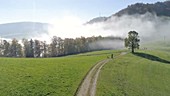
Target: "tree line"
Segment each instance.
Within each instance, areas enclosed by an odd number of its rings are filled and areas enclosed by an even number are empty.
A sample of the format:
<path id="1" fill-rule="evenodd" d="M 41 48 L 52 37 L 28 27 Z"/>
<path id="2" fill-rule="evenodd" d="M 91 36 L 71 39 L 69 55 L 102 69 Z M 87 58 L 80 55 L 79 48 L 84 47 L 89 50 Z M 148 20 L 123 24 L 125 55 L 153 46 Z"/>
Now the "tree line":
<path id="1" fill-rule="evenodd" d="M 96 42 L 100 40 L 111 40 L 109 39 L 116 40 L 122 40 L 123 42 L 123 39 L 119 37 L 104 37 L 100 36 L 86 37 L 88 38 L 83 37 L 72 39 L 74 38 L 67 38 L 63 39 L 59 37 L 55 36 L 53 36 L 50 43 L 48 43 L 45 41 L 36 40 L 30 39 L 31 40 L 25 39 L 23 39 L 20 41 L 16 39 L 12 39 L 12 41 L 4 40 L 1 39 L 0 44 L 0 56 L 3 57 L 26 57 L 31 58 L 48 57 L 55 57 L 68 55 L 75 54 L 92 51 L 101 50 L 105 50 L 102 48 L 90 48 L 89 44 Z"/>

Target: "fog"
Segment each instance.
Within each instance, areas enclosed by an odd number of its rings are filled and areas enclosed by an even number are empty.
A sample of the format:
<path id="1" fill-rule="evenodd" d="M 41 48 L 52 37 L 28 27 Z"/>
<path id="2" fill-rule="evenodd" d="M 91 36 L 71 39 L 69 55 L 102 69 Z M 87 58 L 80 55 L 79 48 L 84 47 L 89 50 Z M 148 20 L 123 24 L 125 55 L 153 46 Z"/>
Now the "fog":
<path id="1" fill-rule="evenodd" d="M 55 36 L 53 35 L 58 36 L 64 38 L 74 38 L 84 36 L 84 37 L 99 36 L 99 35 L 103 36 L 107 36 L 111 35 L 111 33 L 104 29 L 103 30 L 103 25 L 104 24 L 100 23 L 89 25 L 84 25 L 84 23 L 88 22 L 86 21 L 81 19 L 81 18 L 74 16 L 63 16 L 65 17 L 55 19 L 50 22 L 51 26 L 49 28 L 49 35 L 51 36 Z"/>
<path id="2" fill-rule="evenodd" d="M 113 35 L 124 37 L 127 37 L 128 32 L 134 30 L 138 32 L 141 40 L 141 42 L 163 40 L 167 38 L 167 40 L 169 35 L 170 35 L 169 29 L 170 31 L 170 18 L 164 17 L 159 17 L 154 14 L 147 13 L 143 15 L 136 15 L 138 14 L 131 16 L 127 15 L 120 17 L 113 17 L 105 23 L 104 22 L 103 28 L 107 31 L 111 31 L 109 32 Z"/>
<path id="3" fill-rule="evenodd" d="M 85 24 L 88 20 L 84 20 L 79 17 L 73 15 L 69 15 L 59 18 L 57 17 L 52 19 L 48 22 L 47 22 L 49 25 L 47 29 L 47 34 L 43 34 L 39 33 L 36 37 L 32 37 L 32 39 L 44 40 L 48 42 L 52 42 L 51 41 L 52 36 L 55 36 L 63 38 L 74 38 L 83 36 L 85 37 L 98 36 L 100 35 L 104 37 L 107 36 L 115 36 L 124 38 L 128 36 L 128 32 L 131 31 L 137 31 L 139 34 L 139 36 L 141 43 L 145 43 L 145 42 L 169 40 L 170 32 L 170 17 L 156 16 L 155 14 L 147 13 L 143 15 L 135 14 L 137 15 L 125 15 L 120 17 L 114 16 L 110 17 L 107 21 L 98 23 L 89 24 Z M 90 45 L 93 49 L 93 46 L 102 47 L 108 46 L 113 49 L 118 47 L 116 46 L 123 47 L 123 41 L 112 41 L 112 45 L 110 40 L 107 41 L 98 41 Z M 114 42 L 118 42 L 119 43 L 114 43 Z M 15 35 L 14 32 L 13 35 Z"/>
<path id="4" fill-rule="evenodd" d="M 93 49 L 91 50 L 96 49 L 123 49 L 124 48 L 124 44 L 122 40 L 100 40 L 89 44 L 90 49 Z"/>
<path id="5" fill-rule="evenodd" d="M 58 36 L 64 38 L 74 38 L 84 36 L 84 37 L 99 36 L 99 35 L 104 36 L 116 36 L 124 38 L 128 36 L 128 32 L 133 30 L 138 32 L 139 33 L 139 37 L 142 43 L 149 42 L 164 40 L 169 40 L 170 32 L 169 33 L 170 27 L 170 18 L 161 16 L 160 17 L 150 13 L 147 13 L 143 15 L 135 14 L 137 15 L 125 15 L 120 17 L 114 16 L 110 17 L 107 21 L 98 23 L 88 24 L 84 24 L 88 21 L 84 21 L 80 18 L 72 15 L 73 16 L 66 16 L 62 18 L 53 20 L 50 22 L 51 26 L 49 28 L 49 36 Z M 114 49 L 117 48 L 122 48 L 123 46 L 123 42 L 121 41 L 112 41 L 112 42 L 112 44 L 110 40 L 106 41 L 98 41 L 92 44 L 90 44 L 91 48 L 96 47 L 105 47 Z"/>
<path id="6" fill-rule="evenodd" d="M 154 14 L 147 13 L 143 15 L 132 15 L 134 16 L 125 15 L 121 17 L 113 16 L 105 22 L 91 24 L 87 24 L 83 25 L 88 21 L 85 21 L 81 20 L 81 18 L 74 16 L 66 16 L 57 20 L 52 20 L 54 21 L 50 22 L 51 26 L 49 28 L 49 36 L 58 36 L 64 38 L 74 38 L 82 36 L 86 37 L 95 36 L 100 36 L 98 35 L 105 36 L 117 36 L 125 38 L 128 34 L 128 32 L 133 30 L 138 32 L 141 40 L 141 42 L 147 41 L 168 39 L 168 37 L 170 34 L 169 29 L 170 31 L 170 18 L 166 17 L 159 17 Z"/>

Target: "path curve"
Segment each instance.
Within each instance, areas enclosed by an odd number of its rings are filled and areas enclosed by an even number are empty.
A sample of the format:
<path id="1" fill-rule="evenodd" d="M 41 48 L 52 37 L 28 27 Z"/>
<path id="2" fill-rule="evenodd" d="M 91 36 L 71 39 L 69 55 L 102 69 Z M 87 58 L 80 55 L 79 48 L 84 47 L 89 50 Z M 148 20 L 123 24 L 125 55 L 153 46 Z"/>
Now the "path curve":
<path id="1" fill-rule="evenodd" d="M 113 59 L 106 59 L 104 60 L 103 60 L 97 63 L 87 74 L 83 80 L 81 84 L 75 94 L 75 96 L 95 96 L 96 91 L 97 81 L 101 68 L 108 62 Z M 123 55 L 127 54 L 127 52 L 121 52 L 121 54 L 113 58 L 117 58 Z"/>
<path id="2" fill-rule="evenodd" d="M 95 96 L 97 82 L 98 76 L 101 69 L 105 64 L 111 60 L 112 59 L 105 59 L 107 60 L 103 60 L 96 64 L 88 73 L 79 87 L 75 95 L 76 96 Z"/>

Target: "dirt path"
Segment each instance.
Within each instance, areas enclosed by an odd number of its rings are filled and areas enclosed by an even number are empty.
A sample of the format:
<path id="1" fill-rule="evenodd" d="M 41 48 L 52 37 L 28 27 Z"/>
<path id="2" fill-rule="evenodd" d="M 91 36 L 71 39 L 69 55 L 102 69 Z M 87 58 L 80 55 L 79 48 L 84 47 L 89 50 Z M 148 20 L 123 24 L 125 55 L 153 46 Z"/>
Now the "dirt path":
<path id="1" fill-rule="evenodd" d="M 110 59 L 106 59 L 106 60 L 101 61 L 94 66 L 89 72 L 86 76 L 83 81 L 79 87 L 78 92 L 77 90 L 76 96 L 95 96 L 97 82 L 98 76 L 101 69 L 104 65 L 105 64 L 110 61 Z"/>
<path id="2" fill-rule="evenodd" d="M 101 61 L 94 66 L 88 73 L 82 82 L 77 91 L 75 95 L 76 96 L 95 96 L 96 90 L 97 80 L 101 69 L 105 64 L 111 60 L 113 59 L 107 59 L 102 61 Z M 123 55 L 127 54 L 127 52 L 122 52 L 121 54 L 113 58 L 116 58 Z"/>

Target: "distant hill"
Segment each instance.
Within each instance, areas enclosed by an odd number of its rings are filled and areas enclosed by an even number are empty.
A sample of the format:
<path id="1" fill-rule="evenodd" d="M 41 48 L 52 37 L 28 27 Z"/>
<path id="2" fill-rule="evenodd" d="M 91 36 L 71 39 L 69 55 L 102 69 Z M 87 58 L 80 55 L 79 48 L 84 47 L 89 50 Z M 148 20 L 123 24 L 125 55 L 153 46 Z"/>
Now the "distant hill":
<path id="1" fill-rule="evenodd" d="M 152 4 L 148 4 L 148 3 L 146 4 L 142 3 L 138 3 L 130 5 L 126 8 L 121 10 L 118 12 L 108 17 L 97 17 L 93 19 L 88 22 L 87 23 L 87 24 L 91 24 L 95 23 L 102 22 L 109 20 L 112 16 L 118 16 L 118 17 L 126 15 L 133 15 L 137 14 L 141 15 L 147 13 L 156 14 L 158 16 L 163 16 L 170 17 L 170 1 L 166 1 L 164 2 L 159 2 Z"/>
<path id="2" fill-rule="evenodd" d="M 15 23 L 12 23 L 0 24 L 0 37 L 3 38 L 15 38 L 19 39 L 26 38 L 31 38 L 40 36 L 42 34 L 48 34 L 48 28 L 49 24 L 45 23 L 33 22 L 19 22 Z"/>
<path id="3" fill-rule="evenodd" d="M 130 15 L 139 14 L 144 14 L 148 12 L 151 13 L 156 14 L 158 16 L 168 16 L 169 18 L 170 14 L 170 1 L 167 1 L 163 2 L 158 2 L 154 4 L 148 4 L 138 3 L 131 5 L 130 5 L 126 8 L 120 11 L 113 15 L 117 16 L 121 16 L 126 14 Z"/>
<path id="4" fill-rule="evenodd" d="M 91 20 L 88 22 L 86 23 L 91 24 L 101 22 L 103 22 L 107 20 L 107 17 L 99 17 L 95 18 Z"/>

